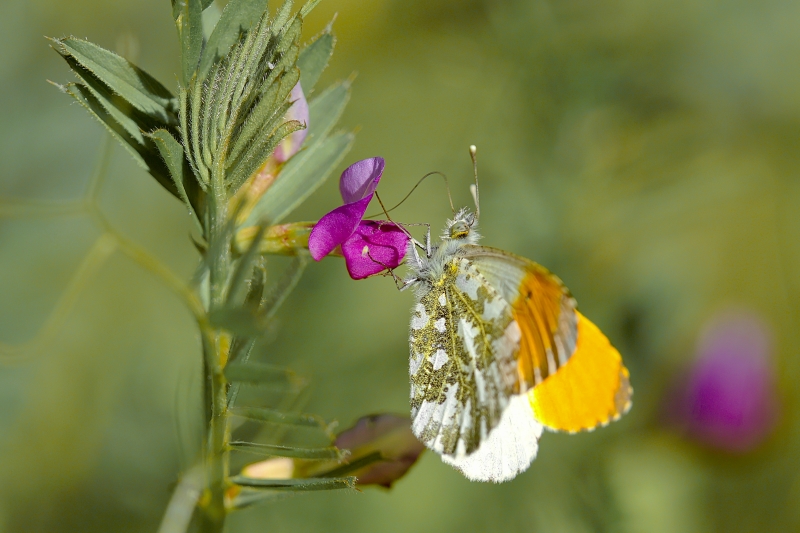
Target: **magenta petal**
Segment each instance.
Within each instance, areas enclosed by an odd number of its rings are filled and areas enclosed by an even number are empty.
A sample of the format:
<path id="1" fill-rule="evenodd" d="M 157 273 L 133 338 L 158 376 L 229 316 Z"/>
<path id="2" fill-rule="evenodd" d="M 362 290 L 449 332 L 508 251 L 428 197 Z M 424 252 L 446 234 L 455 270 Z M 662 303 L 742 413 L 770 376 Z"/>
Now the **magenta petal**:
<path id="1" fill-rule="evenodd" d="M 362 221 L 351 236 L 342 245 L 342 253 L 345 259 L 348 271 L 352 279 L 362 279 L 379 273 L 387 268 L 395 268 L 400 265 L 406 253 L 409 239 L 406 233 L 398 226 L 390 222 L 380 221 Z"/>
<path id="2" fill-rule="evenodd" d="M 309 235 L 308 248 L 313 258 L 318 261 L 330 253 L 338 246 L 342 244 L 353 234 L 362 218 L 372 197 L 371 195 L 359 201 L 346 204 L 326 214 L 315 226 Z"/>
<path id="3" fill-rule="evenodd" d="M 345 203 L 352 203 L 374 193 L 383 172 L 385 164 L 384 159 L 379 156 L 359 161 L 349 166 L 342 174 L 340 180 L 340 189 L 341 195 Z"/>

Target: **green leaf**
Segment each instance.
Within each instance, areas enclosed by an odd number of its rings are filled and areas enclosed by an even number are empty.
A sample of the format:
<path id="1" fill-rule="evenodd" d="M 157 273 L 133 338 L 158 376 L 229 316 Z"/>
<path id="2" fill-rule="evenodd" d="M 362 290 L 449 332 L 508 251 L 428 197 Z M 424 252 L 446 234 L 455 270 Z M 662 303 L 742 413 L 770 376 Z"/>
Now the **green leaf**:
<path id="1" fill-rule="evenodd" d="M 332 85 L 312 100 L 309 104 L 309 127 L 308 136 L 312 139 L 320 139 L 327 135 L 333 128 L 340 118 L 350 98 L 350 85 L 349 80 Z"/>
<path id="2" fill-rule="evenodd" d="M 258 308 L 261 302 L 267 282 L 267 276 L 264 257 L 254 264 L 252 276 L 251 274 L 248 290 L 245 299 L 245 305 L 254 308 Z"/>
<path id="3" fill-rule="evenodd" d="M 289 492 L 320 490 L 349 489 L 355 489 L 355 478 L 322 479 L 308 478 L 310 479 L 286 480 L 268 480 L 273 483 L 280 482 L 281 486 L 267 485 L 255 486 L 251 485 L 242 487 L 242 491 L 233 499 L 233 509 L 243 509 L 261 503 L 274 501 L 287 496 Z M 296 481 L 300 483 L 287 486 L 286 481 Z M 243 475 L 238 479 L 248 480 Z"/>
<path id="4" fill-rule="evenodd" d="M 274 224 L 278 223 L 317 189 L 341 161 L 352 146 L 354 134 L 341 132 L 311 144 L 308 148 L 298 153 L 288 161 L 280 173 L 275 183 L 253 209 L 244 226 L 253 225 L 262 217 Z"/>
<path id="5" fill-rule="evenodd" d="M 192 209 L 192 205 L 188 198 L 184 185 L 184 158 L 182 145 L 167 131 L 163 129 L 159 129 L 148 135 L 154 142 L 169 171 L 171 177 L 180 197 L 184 202 L 188 208 Z"/>
<path id="6" fill-rule="evenodd" d="M 150 140 L 141 136 L 135 137 L 130 133 L 131 124 L 124 126 L 117 121 L 116 117 L 127 118 L 118 114 L 112 115 L 106 107 L 97 97 L 93 91 L 84 85 L 76 83 L 65 86 L 59 86 L 63 91 L 71 96 L 83 106 L 93 116 L 103 124 L 112 135 L 120 141 L 123 146 L 134 158 L 139 165 L 146 170 L 165 188 L 174 196 L 179 197 L 178 192 L 160 155 L 158 150 Z"/>
<path id="7" fill-rule="evenodd" d="M 268 5 L 267 0 L 230 0 L 224 9 L 221 17 L 217 23 L 203 51 L 198 72 L 198 79 L 204 79 L 213 63 L 226 55 L 231 48 L 239 39 L 241 34 L 249 30 L 267 9 Z"/>
<path id="8" fill-rule="evenodd" d="M 181 48 L 181 66 L 183 86 L 188 87 L 198 65 L 203 42 L 202 11 L 211 3 L 203 0 L 173 0 L 173 13 L 178 31 Z M 176 16 L 176 6 L 178 11 Z"/>
<path id="9" fill-rule="evenodd" d="M 323 473 L 317 474 L 317 477 L 340 477 L 360 469 L 374 463 L 387 460 L 383 456 L 380 451 L 375 451 L 364 456 L 354 460 Z"/>
<path id="10" fill-rule="evenodd" d="M 307 0 L 305 4 L 301 7 L 300 14 L 302 18 L 306 17 L 316 6 L 321 0 Z"/>
<path id="11" fill-rule="evenodd" d="M 240 304 L 239 300 L 244 298 L 247 294 L 248 284 L 248 280 L 253 270 L 254 263 L 257 258 L 260 241 L 267 229 L 266 225 L 261 225 L 253 242 L 245 253 L 239 260 L 229 283 L 226 305 L 232 307 Z M 246 306 L 244 309 L 251 308 Z M 257 309 L 257 306 L 252 307 Z"/>
<path id="12" fill-rule="evenodd" d="M 319 428 L 328 433 L 329 431 L 328 426 L 321 417 L 314 415 L 284 412 L 272 409 L 256 407 L 235 407 L 230 410 L 233 415 L 258 421 L 276 424 L 298 426 L 315 428 Z"/>
<path id="13" fill-rule="evenodd" d="M 177 19 L 180 15 L 184 5 L 189 0 L 171 0 L 173 16 L 174 19 Z M 203 11 L 210 6 L 214 0 L 201 0 L 201 4 Z"/>
<path id="14" fill-rule="evenodd" d="M 253 146 L 255 137 L 271 133 L 283 118 L 290 107 L 290 103 L 278 99 L 281 83 L 275 83 L 254 108 L 250 112 L 247 120 L 236 136 L 229 153 L 230 160 L 238 160 L 244 150 Z M 262 154 L 265 160 L 270 154 Z"/>
<path id="15" fill-rule="evenodd" d="M 273 33 L 275 34 L 282 31 L 283 27 L 289 20 L 289 19 L 293 5 L 293 0 L 285 0 L 281 6 L 276 13 L 274 21 L 272 26 L 273 28 Z"/>
<path id="16" fill-rule="evenodd" d="M 214 2 L 212 2 L 202 13 L 203 37 L 204 49 L 213 31 L 221 17 L 223 9 Z"/>
<path id="17" fill-rule="evenodd" d="M 236 308 L 226 307 L 213 310 L 209 313 L 209 321 L 216 327 L 224 329 L 238 336 L 249 338 L 254 338 L 263 334 L 267 328 L 267 324 L 259 319 L 261 318 L 255 314 L 253 310 L 246 308 Z"/>
<path id="18" fill-rule="evenodd" d="M 227 178 L 230 184 L 229 188 L 230 194 L 235 193 L 244 182 L 258 170 L 272 153 L 279 142 L 292 133 L 306 127 L 300 121 L 292 120 L 281 124 L 271 131 L 269 129 L 270 124 L 266 125 L 264 134 L 253 142 L 251 146 L 244 153 L 234 167 L 229 170 Z M 283 120 L 282 116 L 277 120 Z"/>
<path id="19" fill-rule="evenodd" d="M 230 449 L 240 451 L 251 453 L 263 456 L 284 457 L 315 460 L 342 460 L 347 454 L 335 447 L 305 448 L 238 441 L 234 441 L 229 444 Z"/>
<path id="20" fill-rule="evenodd" d="M 226 379 L 231 382 L 240 382 L 256 384 L 268 384 L 279 383 L 284 384 L 301 385 L 301 380 L 297 375 L 290 371 L 284 368 L 270 365 L 254 363 L 230 363 L 225 367 L 224 371 Z"/>
<path id="21" fill-rule="evenodd" d="M 58 50 L 67 60 L 71 58 L 86 70 L 84 72 L 76 69 L 87 84 L 93 84 L 89 78 L 94 77 L 108 87 L 115 94 L 122 98 L 139 111 L 166 125 L 176 126 L 178 122 L 176 113 L 177 105 L 175 97 L 153 77 L 118 55 L 87 41 L 71 37 L 53 40 Z"/>
<path id="22" fill-rule="evenodd" d="M 323 33 L 318 36 L 308 45 L 301 52 L 297 64 L 301 72 L 300 82 L 303 89 L 306 94 L 310 94 L 327 65 L 332 54 L 335 43 L 335 36 L 330 32 L 330 25 Z"/>
<path id="23" fill-rule="evenodd" d="M 288 296 L 296 286 L 305 270 L 309 261 L 309 256 L 305 254 L 301 254 L 294 257 L 289 267 L 285 270 L 283 275 L 279 281 L 273 285 L 269 293 L 264 296 L 261 303 L 260 311 L 267 320 L 273 317 Z"/>
<path id="24" fill-rule="evenodd" d="M 356 481 L 356 477 L 334 478 L 286 479 L 256 479 L 243 476 L 234 476 L 230 480 L 235 484 L 245 487 L 276 490 L 295 491 L 307 491 L 355 488 Z"/>
<path id="25" fill-rule="evenodd" d="M 159 129 L 147 135 L 154 143 L 166 165 L 181 200 L 183 200 L 202 232 L 202 223 L 199 213 L 200 206 L 198 185 L 188 167 L 188 163 L 185 159 L 182 145 L 167 131 L 163 129 Z"/>
<path id="26" fill-rule="evenodd" d="M 274 490 L 291 491 L 312 491 L 342 489 L 356 489 L 356 477 L 337 478 L 299 479 L 273 480 L 247 478 L 243 476 L 236 476 L 231 479 L 233 483 L 250 488 L 258 488 Z"/>
<path id="27" fill-rule="evenodd" d="M 121 126 L 126 130 L 133 142 L 133 148 L 139 151 L 152 148 L 152 143 L 146 141 L 143 132 L 163 127 L 168 127 L 164 122 L 145 113 L 136 108 L 129 102 L 114 92 L 72 56 L 61 54 L 75 73 L 85 82 L 85 86 L 103 106 L 108 114 Z"/>

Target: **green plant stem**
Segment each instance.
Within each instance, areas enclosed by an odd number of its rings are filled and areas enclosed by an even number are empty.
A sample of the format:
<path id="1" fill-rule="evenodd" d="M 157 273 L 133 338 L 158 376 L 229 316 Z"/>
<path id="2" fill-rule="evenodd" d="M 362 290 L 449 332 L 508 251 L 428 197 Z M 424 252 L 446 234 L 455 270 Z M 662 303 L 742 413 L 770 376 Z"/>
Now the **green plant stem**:
<path id="1" fill-rule="evenodd" d="M 216 330 L 213 342 L 204 345 L 205 358 L 207 419 L 208 435 L 206 450 L 206 465 L 207 495 L 203 506 L 205 513 L 201 520 L 200 530 L 204 533 L 218 533 L 223 530 L 226 513 L 225 496 L 228 473 L 228 458 L 227 443 L 228 437 L 227 414 L 227 384 L 223 371 L 223 365 L 225 344 L 222 331 Z M 208 224 L 211 255 L 209 259 L 210 277 L 209 311 L 221 306 L 225 298 L 225 289 L 231 266 L 229 239 L 226 229 L 228 221 L 228 201 L 222 168 L 217 167 L 212 176 Z"/>

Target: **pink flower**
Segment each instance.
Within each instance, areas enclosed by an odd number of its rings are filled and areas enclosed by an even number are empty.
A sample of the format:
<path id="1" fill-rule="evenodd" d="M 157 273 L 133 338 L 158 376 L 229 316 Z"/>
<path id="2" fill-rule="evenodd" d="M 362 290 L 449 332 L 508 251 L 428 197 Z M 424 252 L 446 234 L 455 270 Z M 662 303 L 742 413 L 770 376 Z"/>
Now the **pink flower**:
<path id="1" fill-rule="evenodd" d="M 405 231 L 394 223 L 385 221 L 366 221 L 362 219 L 379 183 L 385 164 L 383 158 L 375 157 L 355 162 L 343 172 L 340 179 L 340 192 L 345 203 L 322 217 L 311 232 L 308 243 L 310 253 L 315 260 L 319 261 L 339 247 L 345 259 L 348 272 L 353 279 L 362 279 L 399 266 L 405 255 L 409 239 Z"/>
<path id="2" fill-rule="evenodd" d="M 258 171 L 251 176 L 246 184 L 239 189 L 230 202 L 233 210 L 242 202 L 237 221 L 240 224 L 245 222 L 255 206 L 261 198 L 276 180 L 283 164 L 299 151 L 307 135 L 309 120 L 309 106 L 299 81 L 293 88 L 289 97 L 292 104 L 284 117 L 285 121 L 295 120 L 305 125 L 305 128 L 294 132 L 289 135 L 280 142 Z"/>
<path id="3" fill-rule="evenodd" d="M 712 447 L 734 453 L 743 453 L 754 449 L 769 436 L 778 418 L 779 405 L 776 389 L 776 382 L 770 358 L 771 346 L 767 328 L 758 317 L 748 313 L 729 313 L 713 321 L 700 338 L 697 357 L 672 401 L 672 415 L 690 436 Z"/>

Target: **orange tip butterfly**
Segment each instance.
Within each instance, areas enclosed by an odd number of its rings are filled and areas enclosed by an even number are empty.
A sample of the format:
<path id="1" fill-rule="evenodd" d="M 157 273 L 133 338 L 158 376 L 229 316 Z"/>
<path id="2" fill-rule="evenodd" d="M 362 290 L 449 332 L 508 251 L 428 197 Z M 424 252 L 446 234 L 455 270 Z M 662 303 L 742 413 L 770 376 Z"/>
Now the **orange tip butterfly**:
<path id="1" fill-rule="evenodd" d="M 446 225 L 440 243 L 431 246 L 429 231 L 425 244 L 412 240 L 409 244 L 409 274 L 402 287 L 414 287 L 417 296 L 410 323 L 410 364 L 412 432 L 428 447 L 471 480 L 504 482 L 526 470 L 535 458 L 543 429 L 573 432 L 592 429 L 617 419 L 631 407 L 632 388 L 620 355 L 603 333 L 577 310 L 577 303 L 560 279 L 535 262 L 502 250 L 478 245 L 477 224 L 480 212 L 477 182 L 471 188 L 477 212 L 461 209 Z M 477 169 L 475 145 L 470 147 L 473 166 Z"/>

